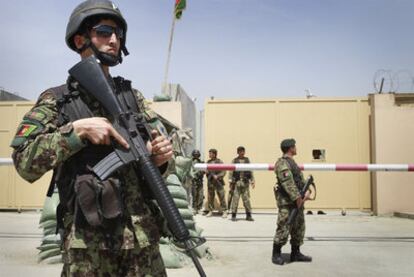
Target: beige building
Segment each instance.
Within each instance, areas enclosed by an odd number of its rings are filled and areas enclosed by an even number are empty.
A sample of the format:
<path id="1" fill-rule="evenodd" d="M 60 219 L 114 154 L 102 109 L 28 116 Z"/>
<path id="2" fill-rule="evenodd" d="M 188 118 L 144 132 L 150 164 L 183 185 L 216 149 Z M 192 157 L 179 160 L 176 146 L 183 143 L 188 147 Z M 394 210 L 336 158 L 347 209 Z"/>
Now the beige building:
<path id="1" fill-rule="evenodd" d="M 218 156 L 228 164 L 236 154 L 236 148 L 242 144 L 246 149 L 246 154 L 253 163 L 273 163 L 281 156 L 280 141 L 285 138 L 296 138 L 298 153 L 296 159 L 298 163 L 322 162 L 327 163 L 370 163 L 369 120 L 370 109 L 367 98 L 343 99 L 325 99 L 314 98 L 310 99 L 273 99 L 234 101 L 236 100 L 216 100 L 207 102 L 205 110 L 205 153 L 210 148 L 218 148 Z M 308 207 L 325 208 L 371 209 L 371 195 L 370 174 L 366 172 L 305 172 L 305 174 L 313 174 L 318 188 L 316 201 L 309 203 Z M 275 208 L 273 189 L 275 182 L 275 176 L 273 172 L 262 172 L 255 172 L 256 182 L 256 188 L 251 191 L 252 206 L 256 208 Z M 312 155 L 315 150 L 323 153 L 317 161 Z"/>
<path id="2" fill-rule="evenodd" d="M 210 147 L 219 150 L 218 156 L 228 164 L 236 154 L 237 146 L 242 145 L 246 147 L 247 156 L 255 163 L 274 163 L 281 154 L 279 146 L 282 139 L 293 137 L 297 142 L 298 154 L 295 159 L 300 163 L 414 163 L 414 145 L 409 143 L 414 139 L 414 126 L 411 122 L 414 116 L 413 96 L 408 94 L 375 94 L 365 98 L 345 98 L 275 99 L 237 100 L 215 100 L 207 101 L 205 107 L 205 155 Z M 414 173 L 402 172 L 303 172 L 314 175 L 318 189 L 316 201 L 308 203 L 307 207 L 317 209 L 334 209 L 343 208 L 348 209 L 371 210 L 379 214 L 387 214 L 397 211 L 414 211 L 414 202 L 408 199 L 414 192 Z M 272 190 L 275 180 L 274 172 L 256 172 L 256 188 L 251 191 L 252 204 L 253 208 L 275 208 L 275 202 Z M 394 143 L 399 146 L 396 150 Z"/>
<path id="3" fill-rule="evenodd" d="M 372 159 L 372 163 L 414 163 L 414 94 L 373 94 L 369 96 L 371 107 L 371 137 Z M 372 175 L 372 184 L 373 208 L 376 213 L 381 214 L 388 214 L 396 211 L 401 212 L 414 212 L 414 203 L 413 199 L 414 191 L 414 172 L 402 172 L 398 173 L 382 172 L 377 172 Z"/>
<path id="4" fill-rule="evenodd" d="M 414 115 L 414 96 L 410 94 L 373 94 L 366 98 L 333 98 L 287 99 L 225 100 L 207 101 L 205 106 L 204 131 L 205 158 L 209 148 L 217 148 L 219 157 L 229 163 L 235 155 L 237 146 L 242 145 L 246 147 L 247 156 L 255 163 L 273 163 L 281 154 L 279 147 L 280 141 L 284 138 L 293 137 L 297 140 L 298 148 L 297 163 L 414 163 L 414 146 L 411 142 L 414 137 L 414 126 L 412 122 Z M 402 172 L 304 172 L 314 175 L 318 189 L 317 200 L 306 205 L 314 209 L 347 209 L 372 210 L 379 214 L 387 214 L 397 211 L 414 211 L 414 202 L 410 200 L 414 192 L 414 173 Z M 33 184 L 29 184 L 19 177 L 12 166 L 0 166 L 0 208 L 13 209 L 39 208 L 43 206 L 44 199 L 50 178 L 50 173 Z M 0 102 L 0 145 L 0 157 L 10 157 L 11 151 L 9 145 L 16 130 L 16 126 L 26 112 L 33 106 L 34 102 Z M 274 173 L 261 171 L 255 172 L 256 188 L 251 191 L 252 204 L 255 209 L 276 207 L 273 195 Z M 183 118 L 188 116 L 185 106 L 178 102 L 158 102 L 152 104 L 153 109 L 180 127 L 186 124 Z"/>

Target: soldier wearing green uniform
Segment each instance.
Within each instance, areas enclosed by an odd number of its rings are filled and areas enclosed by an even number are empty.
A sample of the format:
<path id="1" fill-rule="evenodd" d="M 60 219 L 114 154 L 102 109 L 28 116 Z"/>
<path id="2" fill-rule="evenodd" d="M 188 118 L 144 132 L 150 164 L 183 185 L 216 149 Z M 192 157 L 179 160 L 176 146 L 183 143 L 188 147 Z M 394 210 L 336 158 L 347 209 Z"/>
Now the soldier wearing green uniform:
<path id="1" fill-rule="evenodd" d="M 208 188 L 208 213 L 205 215 L 208 217 L 212 216 L 214 208 L 214 202 L 215 192 L 217 192 L 220 204 L 220 212 L 222 212 L 222 217 L 227 219 L 227 210 L 225 200 L 225 192 L 224 188 L 225 184 L 224 181 L 225 171 L 216 170 L 207 172 Z M 206 163 L 215 164 L 220 164 L 224 163 L 217 157 L 217 149 L 209 149 L 209 159 Z"/>
<path id="2" fill-rule="evenodd" d="M 251 184 L 253 189 L 255 185 L 254 175 L 252 171 L 230 171 L 229 176 L 229 180 L 230 184 L 234 186 L 234 193 L 232 197 L 231 206 L 231 211 L 232 215 L 231 220 L 236 221 L 237 210 L 238 208 L 239 199 L 241 196 L 246 214 L 246 221 L 254 221 L 251 214 L 250 193 L 249 188 Z M 250 163 L 249 157 L 245 157 L 245 149 L 243 146 L 239 146 L 237 149 L 238 156 L 232 160 L 232 164 L 243 163 Z"/>
<path id="3" fill-rule="evenodd" d="M 56 184 L 59 190 L 60 202 L 57 214 L 58 226 L 62 235 L 63 276 L 167 276 L 159 250 L 159 240 L 164 222 L 147 189 L 142 174 L 135 170 L 134 165 L 130 164 L 120 169 L 103 181 L 98 180 L 90 169 L 113 150 L 113 142 L 128 148 L 128 143 L 113 127 L 107 114 L 96 100 L 83 93 L 74 80 L 69 78 L 66 84 L 48 89 L 41 94 L 36 104 L 24 117 L 11 144 L 14 149 L 13 160 L 18 173 L 29 182 L 34 182 L 49 170 L 54 170 L 52 184 Z M 120 11 L 115 4 L 107 0 L 88 0 L 78 5 L 71 14 L 66 31 L 66 44 L 80 55 L 82 59 L 94 55 L 99 61 L 105 74 L 116 92 L 118 98 L 132 115 L 144 117 L 151 131 L 146 138 L 148 151 L 152 154 L 152 160 L 161 172 L 166 172 L 168 161 L 172 156 L 172 147 L 162 126 L 155 113 L 148 109 L 143 97 L 137 90 L 131 88 L 131 82 L 120 77 L 112 78 L 108 68 L 116 65 L 122 61 L 122 53 L 127 56 L 126 41 L 127 24 Z"/>
<path id="4" fill-rule="evenodd" d="M 201 155 L 199 150 L 193 150 L 192 153 L 192 166 L 193 164 L 191 176 L 192 174 L 192 197 L 193 203 L 192 203 L 194 214 L 196 214 L 201 210 L 203 203 L 204 198 L 203 191 L 203 178 L 205 173 L 204 171 L 196 170 L 194 168 L 194 164 L 199 163 L 205 163 L 200 158 Z"/>
<path id="5" fill-rule="evenodd" d="M 309 199 L 309 191 L 302 200 L 300 192 L 305 183 L 301 170 L 293 159 L 296 154 L 296 143 L 294 139 L 286 139 L 281 142 L 281 149 L 283 153 L 282 157 L 278 159 L 275 165 L 275 173 L 277 178 L 277 182 L 274 190 L 278 208 L 278 215 L 276 232 L 274 239 L 272 258 L 272 262 L 279 265 L 283 265 L 284 261 L 281 255 L 281 247 L 286 244 L 290 233 L 291 253 L 290 261 L 308 262 L 313 261 L 311 257 L 303 255 L 300 251 L 300 247 L 303 243 L 305 232 L 305 223 L 303 203 Z M 289 215 L 295 207 L 301 207 L 296 217 L 291 226 L 287 225 Z"/>

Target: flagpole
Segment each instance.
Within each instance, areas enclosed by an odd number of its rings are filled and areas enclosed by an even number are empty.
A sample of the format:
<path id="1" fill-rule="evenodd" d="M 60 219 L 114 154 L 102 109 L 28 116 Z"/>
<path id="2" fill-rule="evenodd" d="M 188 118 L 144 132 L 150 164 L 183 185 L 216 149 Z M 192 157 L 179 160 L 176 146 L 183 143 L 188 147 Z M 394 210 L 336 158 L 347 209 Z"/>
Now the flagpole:
<path id="1" fill-rule="evenodd" d="M 167 55 L 167 59 L 166 63 L 165 68 L 164 78 L 162 86 L 162 92 L 163 94 L 167 94 L 167 85 L 168 75 L 170 60 L 172 45 L 174 32 L 176 19 L 175 9 L 175 5 L 174 7 L 173 18 L 171 26 L 169 42 L 169 45 Z"/>

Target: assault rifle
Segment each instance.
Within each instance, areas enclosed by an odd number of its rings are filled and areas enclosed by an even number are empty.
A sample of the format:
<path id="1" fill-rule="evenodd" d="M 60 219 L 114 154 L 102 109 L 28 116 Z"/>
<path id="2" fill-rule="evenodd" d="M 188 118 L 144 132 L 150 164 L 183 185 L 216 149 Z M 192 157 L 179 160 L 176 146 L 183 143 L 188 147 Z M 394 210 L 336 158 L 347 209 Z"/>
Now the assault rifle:
<path id="1" fill-rule="evenodd" d="M 69 73 L 79 84 L 81 91 L 89 94 L 99 102 L 110 116 L 110 121 L 114 127 L 128 143 L 131 148 L 127 149 L 119 145 L 114 143 L 114 151 L 98 163 L 93 169 L 93 171 L 99 179 L 103 180 L 110 176 L 116 170 L 130 163 L 134 163 L 134 167 L 139 175 L 143 176 L 167 221 L 169 227 L 176 240 L 184 244 L 186 250 L 190 256 L 201 277 L 206 276 L 203 269 L 196 256 L 194 249 L 206 240 L 200 238 L 198 243 L 194 245 L 191 239 L 190 234 L 178 210 L 159 170 L 153 163 L 144 141 L 141 136 L 140 130 L 137 126 L 137 122 L 145 123 L 145 119 L 134 116 L 131 113 L 124 111 L 113 89 L 107 79 L 98 61 L 93 55 L 78 63 L 69 70 Z"/>
<path id="2" fill-rule="evenodd" d="M 310 188 L 310 186 L 313 186 L 315 188 L 314 180 L 312 175 L 310 175 L 306 182 L 306 183 L 300 192 L 301 198 L 304 199 L 306 193 Z M 304 204 L 303 202 L 302 205 L 299 207 L 294 208 L 289 215 L 287 223 L 287 225 L 291 225 L 293 221 L 294 221 L 297 215 L 299 210 Z"/>

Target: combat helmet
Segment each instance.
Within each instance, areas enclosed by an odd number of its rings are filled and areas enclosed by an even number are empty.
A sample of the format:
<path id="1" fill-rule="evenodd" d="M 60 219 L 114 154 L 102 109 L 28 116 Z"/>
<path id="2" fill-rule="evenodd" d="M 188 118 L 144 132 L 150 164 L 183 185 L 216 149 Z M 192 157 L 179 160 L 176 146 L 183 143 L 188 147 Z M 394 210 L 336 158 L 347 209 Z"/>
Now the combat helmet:
<path id="1" fill-rule="evenodd" d="M 200 151 L 196 149 L 195 148 L 192 152 L 192 157 L 197 158 L 199 158 L 201 155 Z"/>
<path id="2" fill-rule="evenodd" d="M 112 2 L 108 0 L 87 0 L 78 5 L 73 11 L 69 19 L 66 30 L 65 40 L 69 48 L 77 52 L 82 51 L 90 46 L 96 56 L 104 65 L 113 66 L 122 62 L 122 52 L 125 56 L 129 54 L 128 50 L 126 48 L 126 40 L 127 24 L 118 7 Z M 88 33 L 87 35 L 86 33 L 87 41 L 82 49 L 77 49 L 73 41 L 73 37 L 77 34 L 81 34 L 84 23 L 89 19 L 96 16 L 101 16 L 113 19 L 123 30 L 124 34 L 121 40 L 121 46 L 117 57 L 112 55 L 100 52 L 90 41 Z"/>

